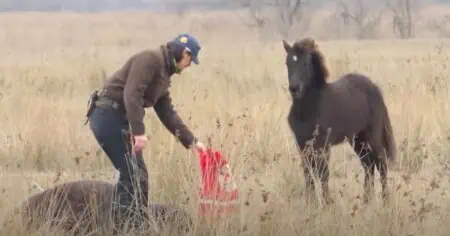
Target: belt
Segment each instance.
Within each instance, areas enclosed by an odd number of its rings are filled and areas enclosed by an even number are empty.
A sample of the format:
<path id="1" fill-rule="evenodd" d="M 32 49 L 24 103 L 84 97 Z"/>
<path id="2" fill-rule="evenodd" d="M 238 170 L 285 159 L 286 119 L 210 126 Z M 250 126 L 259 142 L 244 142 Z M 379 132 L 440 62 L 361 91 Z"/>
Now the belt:
<path id="1" fill-rule="evenodd" d="M 95 107 L 107 108 L 107 109 L 111 108 L 116 110 L 123 114 L 125 114 L 125 110 L 123 106 L 122 106 L 117 102 L 110 98 L 106 97 L 103 93 L 103 91 L 99 93 L 96 89 L 90 96 L 89 98 L 88 105 L 88 109 L 86 115 L 87 118 L 84 124 L 86 125 L 89 122 L 91 113 Z"/>
<path id="2" fill-rule="evenodd" d="M 106 108 L 112 108 L 118 110 L 122 108 L 122 106 L 117 102 L 105 96 L 99 96 L 97 101 L 95 103 L 96 106 Z"/>

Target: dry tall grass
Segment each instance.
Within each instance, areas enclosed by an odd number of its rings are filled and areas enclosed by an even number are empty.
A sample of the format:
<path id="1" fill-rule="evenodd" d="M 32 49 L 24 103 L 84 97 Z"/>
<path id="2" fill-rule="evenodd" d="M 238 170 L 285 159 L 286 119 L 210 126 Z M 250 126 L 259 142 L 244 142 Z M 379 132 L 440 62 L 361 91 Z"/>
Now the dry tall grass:
<path id="1" fill-rule="evenodd" d="M 0 124 L 3 143 L 0 147 L 1 180 L 0 217 L 20 201 L 35 192 L 32 188 L 33 181 L 45 188 L 71 180 L 92 178 L 113 181 L 114 170 L 108 160 L 100 150 L 88 128 L 83 126 L 88 93 L 102 84 L 102 71 L 111 74 L 132 54 L 144 48 L 154 47 L 182 31 L 192 31 L 202 42 L 201 65 L 192 67 L 181 76 L 174 76 L 171 90 L 178 111 L 197 136 L 205 142 L 211 137 L 213 147 L 221 149 L 229 157 L 242 195 L 241 210 L 232 226 L 209 229 L 198 227 L 192 235 L 208 232 L 221 235 L 448 235 L 449 203 L 448 195 L 450 162 L 448 158 L 450 141 L 449 68 L 450 42 L 445 40 L 375 41 L 318 41 L 332 72 L 332 80 L 346 72 L 357 71 L 368 74 L 383 90 L 392 120 L 399 151 L 400 170 L 390 172 L 390 185 L 393 190 L 395 202 L 393 208 L 383 208 L 379 198 L 379 181 L 376 186 L 379 199 L 371 205 L 364 207 L 361 203 L 363 172 L 358 160 L 347 144 L 332 149 L 330 188 L 337 201 L 334 207 L 313 209 L 306 207 L 302 195 L 304 185 L 302 172 L 294 141 L 287 127 L 286 114 L 291 101 L 286 91 L 287 80 L 281 41 L 257 42 L 251 33 L 234 21 L 220 26 L 221 21 L 213 22 L 212 16 L 186 16 L 180 20 L 174 16 L 164 16 L 163 20 L 155 16 L 135 13 L 123 13 L 96 15 L 51 15 L 31 13 L 27 15 L 13 14 L 0 16 L 0 86 L 2 115 Z M 152 201 L 163 203 L 174 203 L 194 214 L 198 203 L 196 197 L 199 184 L 198 160 L 189 152 L 183 149 L 160 123 L 152 111 L 148 109 L 145 123 L 152 138 L 145 152 L 145 157 L 150 173 Z M 26 234 L 18 223 L 0 230 L 5 235 L 38 235 L 46 230 Z"/>

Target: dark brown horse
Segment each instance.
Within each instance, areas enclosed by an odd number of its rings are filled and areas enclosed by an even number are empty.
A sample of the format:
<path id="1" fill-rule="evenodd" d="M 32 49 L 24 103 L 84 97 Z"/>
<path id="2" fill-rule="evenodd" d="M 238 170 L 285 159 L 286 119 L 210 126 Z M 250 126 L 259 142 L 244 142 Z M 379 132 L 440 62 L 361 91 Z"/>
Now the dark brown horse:
<path id="1" fill-rule="evenodd" d="M 375 166 L 380 173 L 383 197 L 388 197 L 389 193 L 387 182 L 388 164 L 394 164 L 396 157 L 396 147 L 388 111 L 383 98 L 380 88 L 376 85 L 366 76 L 356 73 L 348 73 L 334 82 L 327 82 L 329 74 L 322 54 L 312 38 L 305 38 L 296 42 L 291 46 L 283 40 L 284 48 L 287 53 L 286 60 L 290 92 L 293 100 L 288 117 L 288 123 L 295 136 L 298 147 L 303 157 L 303 166 L 307 190 L 309 194 L 314 192 L 313 174 L 319 177 L 322 187 L 323 197 L 327 205 L 333 201 L 328 188 L 330 148 L 347 140 L 359 157 L 365 172 L 364 195 L 364 201 L 368 202 L 373 196 Z"/>
<path id="2" fill-rule="evenodd" d="M 117 233 L 117 229 L 113 230 L 112 204 L 114 185 L 110 183 L 101 181 L 84 180 L 71 182 L 56 186 L 34 195 L 28 198 L 20 207 L 15 209 L 14 213 L 10 219 L 18 215 L 23 221 L 25 227 L 30 229 L 50 223 L 51 226 L 58 226 L 58 228 L 70 233 L 82 233 L 96 231 L 112 231 Z M 150 226 L 152 221 L 157 228 L 164 228 L 164 232 L 167 232 L 167 227 L 174 227 L 168 231 L 174 232 L 173 229 L 179 236 L 180 230 L 187 232 L 191 226 L 192 222 L 188 214 L 184 211 L 176 207 L 172 207 L 167 205 L 154 204 L 150 206 L 149 211 L 152 217 L 148 222 Z M 149 230 L 155 229 L 155 227 L 145 229 L 147 233 L 154 232 Z"/>

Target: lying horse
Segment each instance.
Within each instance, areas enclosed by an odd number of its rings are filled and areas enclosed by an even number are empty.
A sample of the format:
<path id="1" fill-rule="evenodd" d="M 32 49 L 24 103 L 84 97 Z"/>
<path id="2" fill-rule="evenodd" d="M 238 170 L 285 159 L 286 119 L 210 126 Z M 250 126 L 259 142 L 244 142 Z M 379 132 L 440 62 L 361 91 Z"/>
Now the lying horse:
<path id="1" fill-rule="evenodd" d="M 99 230 L 99 229 L 106 230 L 113 228 L 112 211 L 112 204 L 114 185 L 108 182 L 88 180 L 70 182 L 56 186 L 34 195 L 26 199 L 14 212 L 22 218 L 25 227 L 29 228 L 39 226 L 43 223 L 51 222 L 51 226 L 58 226 L 65 231 L 72 232 Z M 171 207 L 167 205 L 153 204 L 148 209 L 152 213 L 154 225 L 158 228 L 164 228 L 164 226 L 176 226 L 178 230 L 186 231 L 191 227 L 192 222 L 188 214 L 184 211 L 175 207 Z"/>
<path id="2" fill-rule="evenodd" d="M 365 172 L 364 195 L 364 202 L 368 202 L 373 195 L 374 171 L 376 167 L 380 173 L 383 196 L 386 198 L 389 194 L 387 183 L 388 164 L 394 164 L 396 157 L 395 143 L 389 115 L 380 88 L 366 76 L 356 73 L 349 73 L 333 82 L 326 82 L 329 74 L 322 54 L 312 38 L 306 38 L 296 42 L 291 47 L 286 41 L 282 41 L 286 52 L 286 64 L 288 76 L 289 90 L 293 100 L 288 117 L 288 123 L 295 136 L 296 142 L 303 157 L 303 165 L 306 184 L 308 193 L 314 193 L 314 182 L 309 170 L 311 168 L 313 174 L 318 175 L 322 186 L 323 197 L 326 203 L 334 202 L 330 196 L 328 188 L 330 148 L 347 140 L 359 157 Z"/>

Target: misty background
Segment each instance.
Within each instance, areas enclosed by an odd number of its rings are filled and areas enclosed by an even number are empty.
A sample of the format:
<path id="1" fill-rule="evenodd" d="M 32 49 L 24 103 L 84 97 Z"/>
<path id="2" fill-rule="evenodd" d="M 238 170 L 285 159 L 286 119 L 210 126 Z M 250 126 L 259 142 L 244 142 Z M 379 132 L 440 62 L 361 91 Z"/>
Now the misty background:
<path id="1" fill-rule="evenodd" d="M 273 1 L 261 0 L 0 0 L 0 11 L 6 12 L 11 11 L 66 11 L 89 12 L 107 11 L 130 10 L 172 11 L 189 10 L 223 10 L 244 8 L 251 3 L 254 5 L 273 4 L 273 2 L 291 2 L 295 5 L 296 0 L 277 0 Z M 305 0 L 297 2 L 306 2 L 315 7 L 319 7 L 327 5 L 331 3 L 337 3 L 341 1 L 337 0 L 315 0 L 307 1 Z M 434 3 L 450 3 L 450 0 L 421 0 L 421 4 Z M 371 0 L 374 4 L 383 3 L 383 0 Z"/>
<path id="2" fill-rule="evenodd" d="M 233 7 L 229 0 L 0 0 L 0 10 L 5 12 L 6 11 L 67 11 L 88 12 L 107 11 L 130 10 L 141 10 L 164 11 L 178 11 L 179 8 L 202 9 L 226 9 Z"/>
<path id="3" fill-rule="evenodd" d="M 176 13 L 170 15 L 178 17 L 177 22 L 190 13 L 196 15 L 195 27 L 204 29 L 209 32 L 217 31 L 217 27 L 225 29 L 227 24 L 232 30 L 236 29 L 235 19 L 239 21 L 238 25 L 244 27 L 253 32 L 257 32 L 261 38 L 266 39 L 274 35 L 286 38 L 301 32 L 323 39 L 343 39 L 347 38 L 360 39 L 373 39 L 391 37 L 406 39 L 421 37 L 433 37 L 450 38 L 450 0 L 0 0 L 0 12 L 73 12 L 84 13 L 130 11 L 166 13 Z M 199 11 L 205 13 L 201 21 Z M 217 11 L 226 12 L 227 16 L 222 15 Z M 211 18 L 207 13 L 212 13 L 215 17 Z"/>

